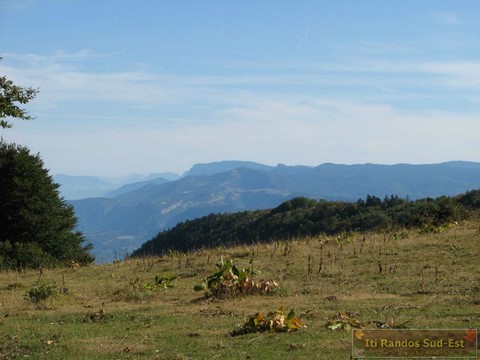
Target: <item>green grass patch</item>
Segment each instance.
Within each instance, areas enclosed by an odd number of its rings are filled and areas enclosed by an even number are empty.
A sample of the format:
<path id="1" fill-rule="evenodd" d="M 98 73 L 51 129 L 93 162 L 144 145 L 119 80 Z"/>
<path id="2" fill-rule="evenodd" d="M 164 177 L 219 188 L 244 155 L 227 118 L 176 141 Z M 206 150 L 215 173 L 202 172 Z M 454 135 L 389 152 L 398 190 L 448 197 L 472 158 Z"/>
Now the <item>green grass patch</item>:
<path id="1" fill-rule="evenodd" d="M 397 238 L 378 233 L 359 234 L 345 243 L 327 237 L 296 239 L 293 247 L 282 242 L 244 247 L 211 249 L 188 254 L 177 254 L 74 269 L 44 270 L 39 283 L 39 272 L 0 272 L 0 317 L 0 359 L 186 359 L 265 359 L 284 358 L 307 359 L 349 359 L 351 350 L 351 333 L 344 330 L 330 330 L 326 325 L 343 313 L 361 323 L 375 324 L 380 323 L 392 328 L 406 326 L 413 328 L 480 328 L 480 270 L 477 264 L 480 253 L 480 236 L 475 223 L 466 223 L 439 233 L 422 234 L 412 231 Z M 276 281 L 280 286 L 269 294 L 255 294 L 221 299 L 205 297 L 192 289 L 211 275 L 215 264 L 221 257 L 234 259 L 238 269 L 247 269 L 252 263 L 259 272 L 255 279 Z M 282 307 L 288 311 L 295 308 L 295 316 L 307 327 L 291 332 L 254 332 L 232 337 L 232 330 L 245 324 L 254 314 L 275 311 Z M 57 290 L 67 288 L 68 292 L 55 292 L 42 301 L 56 300 L 54 304 L 40 307 L 26 295 L 32 288 L 42 293 L 42 284 L 56 284 Z M 169 281 L 167 286 L 163 274 L 168 274 Z"/>

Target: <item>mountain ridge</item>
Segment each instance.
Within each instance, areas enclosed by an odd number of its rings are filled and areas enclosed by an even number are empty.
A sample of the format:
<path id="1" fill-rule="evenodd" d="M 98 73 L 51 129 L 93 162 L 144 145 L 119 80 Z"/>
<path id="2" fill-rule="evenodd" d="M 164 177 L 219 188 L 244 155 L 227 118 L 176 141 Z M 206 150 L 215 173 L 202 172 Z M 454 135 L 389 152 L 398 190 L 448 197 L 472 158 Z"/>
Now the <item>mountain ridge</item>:
<path id="1" fill-rule="evenodd" d="M 413 199 L 445 195 L 452 196 L 480 187 L 480 163 L 466 162 L 453 162 L 423 165 L 405 164 L 388 165 L 374 164 L 362 164 L 348 165 L 327 163 L 315 167 L 278 165 L 274 167 L 251 162 L 240 162 L 242 166 L 222 172 L 216 172 L 237 164 L 228 161 L 224 166 L 215 162 L 210 169 L 207 163 L 197 168 L 197 175 L 188 175 L 172 181 L 158 183 L 148 182 L 129 192 L 123 192 L 112 198 L 96 198 L 71 201 L 79 220 L 79 228 L 94 245 L 97 257 L 107 257 L 110 261 L 114 246 L 119 246 L 116 250 L 133 249 L 159 232 L 174 226 L 179 222 L 207 215 L 211 213 L 219 213 L 272 208 L 289 199 L 300 196 L 316 199 L 347 201 L 355 201 L 368 195 L 381 197 L 392 195 Z"/>

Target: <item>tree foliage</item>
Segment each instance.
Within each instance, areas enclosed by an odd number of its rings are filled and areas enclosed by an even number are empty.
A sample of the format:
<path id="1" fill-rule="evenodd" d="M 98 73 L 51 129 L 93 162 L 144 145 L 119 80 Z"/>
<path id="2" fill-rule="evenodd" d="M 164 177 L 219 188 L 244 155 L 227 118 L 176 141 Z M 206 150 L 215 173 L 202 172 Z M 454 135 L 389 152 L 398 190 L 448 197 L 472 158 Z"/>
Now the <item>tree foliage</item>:
<path id="1" fill-rule="evenodd" d="M 53 266 L 67 262 L 84 264 L 92 262 L 94 258 L 89 252 L 92 245 L 83 245 L 85 240 L 81 232 L 75 231 L 77 223 L 72 206 L 65 203 L 64 199 L 60 197 L 58 190 L 59 185 L 55 184 L 39 155 L 31 155 L 28 148 L 14 144 L 7 144 L 1 138 L 0 143 L 0 269 L 14 269 L 37 268 L 47 266 Z M 0 78 L 0 127 L 7 128 L 13 126 L 6 119 L 15 118 L 28 121 L 33 118 L 22 108 L 17 104 L 26 104 L 36 96 L 38 90 L 31 88 L 24 88 L 16 85 L 4 76 Z"/>
<path id="2" fill-rule="evenodd" d="M 89 254 L 90 246 L 81 246 L 85 239 L 81 233 L 74 230 L 77 223 L 72 206 L 68 205 L 59 195 L 58 189 L 59 185 L 55 184 L 44 165 L 39 155 L 31 155 L 27 148 L 13 144 L 7 144 L 2 141 L 0 145 L 0 268 L 21 268 L 45 266 L 74 261 L 78 263 L 90 263 L 94 258 Z"/>
<path id="3" fill-rule="evenodd" d="M 17 104 L 26 105 L 30 100 L 34 99 L 38 92 L 38 90 L 33 88 L 24 88 L 16 85 L 4 76 L 0 78 L 0 128 L 9 128 L 13 125 L 5 119 L 14 118 L 25 120 L 31 120 L 32 118 L 26 111 Z"/>
<path id="4" fill-rule="evenodd" d="M 394 230 L 404 228 L 418 228 L 424 231 L 435 231 L 456 221 L 468 218 L 480 210 L 480 190 L 475 190 L 455 197 L 442 196 L 436 199 L 428 198 L 412 201 L 395 196 L 385 197 L 383 200 L 374 196 L 368 195 L 365 200 L 360 199 L 356 202 L 314 200 L 301 197 L 289 200 L 270 210 L 247 211 L 238 213 L 212 214 L 202 218 L 181 223 L 169 230 L 161 232 L 131 255 L 138 256 L 163 253 L 169 250 L 187 251 L 203 248 L 237 245 L 324 234 L 332 235 L 355 231 L 382 230 Z"/>

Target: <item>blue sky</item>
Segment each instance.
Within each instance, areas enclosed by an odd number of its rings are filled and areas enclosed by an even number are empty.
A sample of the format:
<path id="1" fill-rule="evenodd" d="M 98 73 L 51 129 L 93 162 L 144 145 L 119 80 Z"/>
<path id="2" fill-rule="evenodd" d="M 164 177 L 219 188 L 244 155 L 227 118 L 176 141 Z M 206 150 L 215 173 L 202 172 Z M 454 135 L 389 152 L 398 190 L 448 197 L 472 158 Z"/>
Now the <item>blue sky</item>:
<path id="1" fill-rule="evenodd" d="M 256 161 L 273 165 L 278 163 L 316 165 L 326 162 L 345 163 L 432 163 L 453 160 L 480 161 L 480 0 L 402 0 L 322 1 L 292 0 L 288 1 L 152 0 L 133 1 L 121 0 L 1 0 L 0 47 L 0 73 L 21 85 L 41 88 L 39 95 L 27 108 L 35 120 L 27 122 L 15 121 L 12 129 L 0 130 L 4 140 L 24 144 L 40 154 L 53 174 L 118 176 L 127 174 L 172 171 L 182 173 L 195 163 L 232 159 Z"/>

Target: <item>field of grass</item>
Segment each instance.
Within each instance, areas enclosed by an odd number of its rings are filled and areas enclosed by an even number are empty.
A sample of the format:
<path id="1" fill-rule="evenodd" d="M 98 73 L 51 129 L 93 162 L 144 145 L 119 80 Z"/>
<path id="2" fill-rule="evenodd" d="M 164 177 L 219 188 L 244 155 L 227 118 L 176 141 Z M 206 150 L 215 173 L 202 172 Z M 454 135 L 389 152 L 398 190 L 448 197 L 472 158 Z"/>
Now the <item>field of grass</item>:
<path id="1" fill-rule="evenodd" d="M 402 326 L 419 329 L 480 328 L 480 237 L 478 224 L 464 223 L 440 233 L 420 234 L 414 230 L 388 234 L 374 233 L 335 237 L 316 237 L 244 247 L 218 249 L 146 259 L 135 259 L 109 264 L 67 269 L 0 273 L 0 359 L 280 359 L 349 359 L 351 352 L 351 332 L 343 330 L 332 331 L 324 326 L 341 311 L 360 321 L 376 320 L 391 327 Z M 261 273 L 256 278 L 275 280 L 280 286 L 273 294 L 238 297 L 220 300 L 202 298 L 203 293 L 193 291 L 193 287 L 213 272 L 219 257 L 233 258 L 240 267 L 248 267 L 250 260 Z M 293 308 L 306 327 L 290 333 L 255 333 L 232 337 L 229 332 L 259 311 L 266 313 L 283 307 L 288 311 Z M 53 284 L 62 291 L 36 304 L 27 294 L 37 284 Z M 177 276 L 172 288 L 147 289 L 142 286 L 167 272 Z"/>

